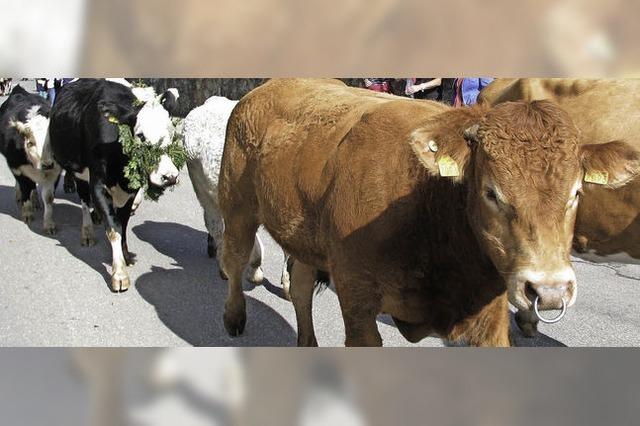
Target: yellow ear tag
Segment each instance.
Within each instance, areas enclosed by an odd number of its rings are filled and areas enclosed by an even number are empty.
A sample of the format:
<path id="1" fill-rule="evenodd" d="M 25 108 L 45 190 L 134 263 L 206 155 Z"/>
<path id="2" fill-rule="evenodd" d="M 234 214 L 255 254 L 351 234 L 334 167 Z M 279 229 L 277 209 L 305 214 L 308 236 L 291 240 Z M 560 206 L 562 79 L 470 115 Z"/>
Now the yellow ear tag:
<path id="1" fill-rule="evenodd" d="M 604 171 L 592 170 L 587 170 L 584 177 L 584 181 L 587 182 L 602 185 L 606 185 L 608 182 L 608 172 Z"/>
<path id="2" fill-rule="evenodd" d="M 108 115 L 108 121 L 111 123 L 115 124 L 119 124 L 119 123 L 118 119 L 114 116 L 110 115 L 109 117 Z"/>
<path id="3" fill-rule="evenodd" d="M 454 177 L 460 175 L 459 167 L 455 160 L 451 156 L 446 155 L 439 158 L 437 162 L 439 169 L 440 175 L 443 177 Z"/>

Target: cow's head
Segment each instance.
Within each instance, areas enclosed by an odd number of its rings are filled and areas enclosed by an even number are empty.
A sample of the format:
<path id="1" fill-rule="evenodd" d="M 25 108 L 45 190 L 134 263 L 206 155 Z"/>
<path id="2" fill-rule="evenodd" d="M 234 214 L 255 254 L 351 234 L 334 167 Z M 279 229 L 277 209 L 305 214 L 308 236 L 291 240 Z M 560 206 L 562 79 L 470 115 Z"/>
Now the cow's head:
<path id="1" fill-rule="evenodd" d="M 422 162 L 431 172 L 467 185 L 469 221 L 482 247 L 506 282 L 510 302 L 519 309 L 531 309 L 533 300 L 539 296 L 539 309 L 555 309 L 572 305 L 577 297 L 576 277 L 569 258 L 578 202 L 584 181 L 597 180 L 611 187 L 622 186 L 640 173 L 640 154 L 623 142 L 579 146 L 579 133 L 566 112 L 549 101 L 503 103 L 489 110 L 475 109 L 459 109 L 445 112 L 426 128 L 417 130 L 412 137 L 412 147 Z M 439 126 L 437 120 L 448 121 Z"/>
<path id="2" fill-rule="evenodd" d="M 14 128 L 18 136 L 18 142 L 25 152 L 28 160 L 33 167 L 39 169 L 41 165 L 46 138 L 48 138 L 49 112 L 39 105 L 35 105 L 28 110 L 25 121 L 13 120 L 10 121 L 10 126 Z"/>
<path id="3" fill-rule="evenodd" d="M 100 104 L 99 109 L 106 119 L 113 124 L 131 124 L 132 132 L 143 144 L 158 145 L 165 148 L 173 142 L 175 130 L 171 116 L 161 101 L 166 95 L 157 96 L 152 87 L 134 87 L 130 89 L 135 97 L 135 106 L 131 114 L 122 114 L 122 108 L 109 102 Z M 157 168 L 149 174 L 149 183 L 157 187 L 163 188 L 177 184 L 179 172 L 169 156 L 165 154 L 160 158 Z M 177 89 L 168 89 L 170 90 L 177 95 Z M 122 116 L 124 121 L 119 121 Z"/>

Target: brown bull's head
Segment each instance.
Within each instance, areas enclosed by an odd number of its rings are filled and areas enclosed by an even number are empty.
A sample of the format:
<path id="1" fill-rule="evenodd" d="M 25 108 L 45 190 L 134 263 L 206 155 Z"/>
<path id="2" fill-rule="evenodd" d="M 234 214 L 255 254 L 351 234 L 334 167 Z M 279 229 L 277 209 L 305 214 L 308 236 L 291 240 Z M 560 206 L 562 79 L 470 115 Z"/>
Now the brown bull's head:
<path id="1" fill-rule="evenodd" d="M 594 182 L 614 187 L 623 185 L 640 173 L 640 154 L 621 141 L 597 145 L 579 145 L 579 133 L 566 112 L 550 101 L 503 103 L 489 110 L 480 108 L 451 110 L 440 115 L 412 134 L 411 144 L 416 154 L 430 172 L 468 185 L 468 218 L 480 244 L 506 282 L 510 302 L 519 309 L 531 309 L 533 300 L 539 296 L 539 309 L 555 309 L 574 304 L 577 294 L 576 278 L 569 257 L 577 208 L 583 184 Z"/>

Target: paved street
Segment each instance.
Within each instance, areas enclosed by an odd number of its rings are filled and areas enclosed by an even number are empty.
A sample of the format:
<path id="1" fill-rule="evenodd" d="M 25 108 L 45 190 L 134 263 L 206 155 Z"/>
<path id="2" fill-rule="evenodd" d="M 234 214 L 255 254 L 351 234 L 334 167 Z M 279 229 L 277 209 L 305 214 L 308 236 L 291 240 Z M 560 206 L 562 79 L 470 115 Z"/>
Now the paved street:
<path id="1" fill-rule="evenodd" d="M 248 320 L 244 336 L 233 339 L 227 336 L 221 323 L 227 284 L 220 279 L 216 264 L 206 256 L 206 235 L 200 208 L 185 169 L 178 187 L 168 192 L 157 202 L 145 201 L 129 223 L 129 247 L 137 256 L 137 263 L 129 269 L 134 286 L 126 293 L 114 294 L 109 291 L 110 251 L 101 225 L 95 228 L 99 243 L 93 247 L 81 247 L 80 242 L 81 211 L 76 194 L 64 194 L 60 185 L 57 191 L 54 212 L 59 231 L 53 238 L 42 233 L 42 211 L 37 213 L 35 222 L 29 227 L 20 221 L 14 197 L 14 180 L 5 162 L 0 160 L 0 345 L 5 346 L 231 346 L 247 346 L 296 345 L 294 309 L 282 296 L 280 278 L 283 256 L 279 246 L 262 230 L 265 243 L 265 283 L 260 286 L 246 285 Z M 540 326 L 541 333 L 537 339 L 518 339 L 520 345 L 553 346 L 640 346 L 640 265 L 598 264 L 579 260 L 575 262 L 579 285 L 578 301 L 561 323 Z M 344 339 L 344 329 L 335 291 L 329 289 L 314 297 L 315 328 L 320 346 L 342 346 Z M 388 318 L 380 317 L 378 324 L 385 346 L 410 346 Z M 431 338 L 421 341 L 420 346 L 442 346 L 441 340 Z"/>

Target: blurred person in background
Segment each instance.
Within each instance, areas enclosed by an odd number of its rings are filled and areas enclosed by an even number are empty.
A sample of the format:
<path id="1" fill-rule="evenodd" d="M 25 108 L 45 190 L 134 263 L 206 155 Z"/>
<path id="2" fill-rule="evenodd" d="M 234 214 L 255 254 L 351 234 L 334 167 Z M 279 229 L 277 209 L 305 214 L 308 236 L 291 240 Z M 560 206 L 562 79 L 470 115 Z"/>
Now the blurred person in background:
<path id="1" fill-rule="evenodd" d="M 424 99 L 438 101 L 442 101 L 442 86 L 441 88 L 442 78 L 407 78 L 406 81 L 405 92 L 404 90 L 405 95 L 417 99 Z"/>
<path id="2" fill-rule="evenodd" d="M 44 98 L 47 99 L 47 87 L 46 89 L 47 79 L 45 78 L 36 78 L 36 90 L 39 95 Z"/>
<path id="3" fill-rule="evenodd" d="M 387 78 L 365 78 L 364 80 L 365 88 L 378 92 L 390 93 L 392 92 L 391 87 L 391 79 Z"/>
<path id="4" fill-rule="evenodd" d="M 481 90 L 492 82 L 494 78 L 479 77 L 481 78 L 458 78 L 455 82 L 455 91 L 454 106 L 466 106 L 473 105 L 477 102 L 477 98 Z"/>

